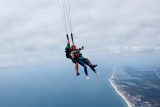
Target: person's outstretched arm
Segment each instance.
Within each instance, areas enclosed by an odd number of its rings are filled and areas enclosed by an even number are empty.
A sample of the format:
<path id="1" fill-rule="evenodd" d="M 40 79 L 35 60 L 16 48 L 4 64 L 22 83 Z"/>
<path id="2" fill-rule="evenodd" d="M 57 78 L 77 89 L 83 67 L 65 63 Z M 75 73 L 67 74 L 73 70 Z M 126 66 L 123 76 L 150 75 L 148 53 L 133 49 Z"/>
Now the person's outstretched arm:
<path id="1" fill-rule="evenodd" d="M 84 47 L 83 45 L 80 49 L 79 47 L 79 51 L 83 50 L 84 48 Z"/>

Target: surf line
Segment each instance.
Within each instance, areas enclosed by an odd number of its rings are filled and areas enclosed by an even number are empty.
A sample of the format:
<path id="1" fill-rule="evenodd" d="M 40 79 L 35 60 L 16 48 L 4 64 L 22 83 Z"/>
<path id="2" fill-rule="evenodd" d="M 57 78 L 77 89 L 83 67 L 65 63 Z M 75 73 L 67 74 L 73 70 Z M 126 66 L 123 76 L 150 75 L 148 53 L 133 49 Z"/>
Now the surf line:
<path id="1" fill-rule="evenodd" d="M 130 102 L 120 90 L 119 91 L 113 80 L 114 78 L 114 73 L 116 72 L 113 72 L 111 78 L 110 76 L 109 80 L 113 88 L 119 96 L 121 96 L 124 101 L 125 101 L 128 107 L 132 107 L 132 104 Z"/>

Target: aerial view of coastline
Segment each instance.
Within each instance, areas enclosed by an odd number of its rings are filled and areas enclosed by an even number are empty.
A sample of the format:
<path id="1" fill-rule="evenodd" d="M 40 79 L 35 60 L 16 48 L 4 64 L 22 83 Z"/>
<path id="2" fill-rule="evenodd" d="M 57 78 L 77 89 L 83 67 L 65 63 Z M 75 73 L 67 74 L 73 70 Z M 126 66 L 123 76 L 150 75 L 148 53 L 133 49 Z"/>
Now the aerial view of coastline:
<path id="1" fill-rule="evenodd" d="M 125 96 L 123 92 L 119 90 L 121 89 L 118 88 L 118 85 L 115 83 L 114 78 L 115 80 L 114 75 L 114 71 L 110 79 L 109 80 L 112 86 L 119 96 L 121 96 L 126 103 L 127 103 L 128 107 L 132 107 L 131 104 Z"/>
<path id="2" fill-rule="evenodd" d="M 122 97 L 129 107 L 160 107 L 160 88 L 159 73 L 159 69 L 147 68 L 142 69 L 138 68 L 124 67 L 121 67 L 113 69 L 113 71 L 112 75 L 109 80 L 110 80 L 110 82 L 115 91 Z"/>
<path id="3" fill-rule="evenodd" d="M 160 107 L 160 0 L 0 0 L 0 107 Z"/>

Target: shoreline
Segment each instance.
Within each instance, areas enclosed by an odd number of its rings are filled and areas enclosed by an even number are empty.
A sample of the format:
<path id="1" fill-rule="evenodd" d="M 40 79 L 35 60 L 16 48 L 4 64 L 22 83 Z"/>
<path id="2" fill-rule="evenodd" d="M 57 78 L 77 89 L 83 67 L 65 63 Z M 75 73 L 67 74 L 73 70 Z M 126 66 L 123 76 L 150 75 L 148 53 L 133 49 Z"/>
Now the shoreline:
<path id="1" fill-rule="evenodd" d="M 113 81 L 112 82 L 114 72 L 113 72 L 111 77 L 109 79 L 110 83 L 112 87 L 121 98 L 122 96 L 122 98 L 126 103 L 128 107 L 132 107 L 131 103 L 127 100 L 129 99 L 126 99 L 125 95 L 124 95 L 120 92 L 116 86 Z"/>

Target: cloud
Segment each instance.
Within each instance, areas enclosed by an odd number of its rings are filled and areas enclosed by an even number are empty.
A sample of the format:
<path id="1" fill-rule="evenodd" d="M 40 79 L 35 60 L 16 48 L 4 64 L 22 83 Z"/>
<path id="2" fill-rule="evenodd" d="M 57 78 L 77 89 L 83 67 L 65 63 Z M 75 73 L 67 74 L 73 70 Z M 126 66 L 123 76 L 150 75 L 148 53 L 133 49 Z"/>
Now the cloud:
<path id="1" fill-rule="evenodd" d="M 140 53 L 154 52 L 156 51 L 155 48 L 151 47 L 139 46 L 135 46 L 131 48 L 131 52 Z"/>
<path id="2" fill-rule="evenodd" d="M 101 53 L 102 54 L 112 53 L 116 54 L 125 53 L 146 53 L 159 52 L 160 42 L 160 9 L 159 5 L 160 1 L 156 0 L 155 1 L 147 0 L 134 1 L 122 0 L 121 1 L 117 0 L 92 0 L 92 2 L 89 0 L 79 0 L 75 1 L 71 1 L 71 12 L 73 28 L 74 35 L 76 44 L 79 46 L 84 45 L 86 50 L 85 51 L 86 55 L 92 54 L 94 56 Z M 0 3 L 0 44 L 0 66 L 12 66 L 17 65 L 30 64 L 41 63 L 49 61 L 56 61 L 64 58 L 64 49 L 66 42 L 65 34 L 64 30 L 60 16 L 60 11 L 58 5 L 58 0 L 5 0 L 1 0 Z"/>

